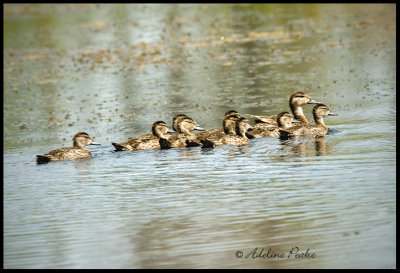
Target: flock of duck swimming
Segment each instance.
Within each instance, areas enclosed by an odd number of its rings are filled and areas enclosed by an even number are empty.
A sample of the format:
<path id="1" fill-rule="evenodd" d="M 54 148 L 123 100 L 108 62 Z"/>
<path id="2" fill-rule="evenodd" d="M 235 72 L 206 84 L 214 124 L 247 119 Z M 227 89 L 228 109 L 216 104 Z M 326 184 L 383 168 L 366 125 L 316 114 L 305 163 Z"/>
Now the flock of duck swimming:
<path id="1" fill-rule="evenodd" d="M 184 114 L 174 115 L 172 125 L 174 131 L 170 130 L 165 122 L 161 121 L 157 121 L 152 124 L 152 133 L 133 138 L 129 138 L 126 142 L 118 143 L 110 143 L 115 147 L 116 151 L 134 151 L 148 149 L 163 149 L 200 146 L 204 148 L 211 148 L 223 145 L 245 145 L 249 143 L 251 138 L 276 137 L 280 137 L 287 138 L 293 136 L 323 136 L 328 133 L 328 129 L 324 123 L 323 118 L 329 115 L 338 115 L 331 112 L 327 106 L 314 100 L 307 93 L 300 91 L 296 91 L 290 96 L 289 105 L 293 115 L 287 112 L 282 112 L 277 115 L 271 116 L 259 116 L 247 114 L 255 119 L 255 126 L 250 126 L 247 119 L 243 117 L 237 112 L 233 110 L 226 112 L 223 119 L 223 128 L 206 130 L 198 126 L 193 119 Z M 93 145 L 101 145 L 93 141 L 91 136 L 83 132 L 79 132 L 73 138 L 73 147 L 56 149 L 49 152 L 43 155 L 37 155 L 37 164 L 58 160 L 83 159 L 91 157 L 91 152 L 84 146 Z M 312 111 L 315 124 L 309 124 L 304 114 L 301 106 L 307 104 L 315 104 Z M 196 134 L 192 133 L 193 130 L 198 130 L 203 132 Z"/>

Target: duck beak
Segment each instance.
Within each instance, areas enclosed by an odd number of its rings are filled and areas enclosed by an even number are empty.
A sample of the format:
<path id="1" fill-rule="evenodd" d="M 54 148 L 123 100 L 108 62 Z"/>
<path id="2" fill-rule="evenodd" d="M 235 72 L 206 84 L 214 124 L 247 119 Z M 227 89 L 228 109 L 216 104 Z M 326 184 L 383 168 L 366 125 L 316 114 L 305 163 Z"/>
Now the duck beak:
<path id="1" fill-rule="evenodd" d="M 292 123 L 296 123 L 294 124 L 301 123 L 297 120 L 293 120 Z"/>
<path id="2" fill-rule="evenodd" d="M 310 97 L 310 100 L 306 103 L 309 104 L 317 104 L 321 103 L 317 101 Z"/>
<path id="3" fill-rule="evenodd" d="M 175 133 L 177 132 L 171 129 L 169 129 L 168 128 L 167 133 Z"/>
<path id="4" fill-rule="evenodd" d="M 329 111 L 328 116 L 338 116 L 338 114 L 336 113 L 330 112 Z"/>
<path id="5" fill-rule="evenodd" d="M 88 145 L 101 145 L 101 144 L 96 142 L 92 142 Z"/>
<path id="6" fill-rule="evenodd" d="M 205 131 L 205 129 L 201 127 L 197 126 L 193 129 L 196 130 L 201 131 Z"/>

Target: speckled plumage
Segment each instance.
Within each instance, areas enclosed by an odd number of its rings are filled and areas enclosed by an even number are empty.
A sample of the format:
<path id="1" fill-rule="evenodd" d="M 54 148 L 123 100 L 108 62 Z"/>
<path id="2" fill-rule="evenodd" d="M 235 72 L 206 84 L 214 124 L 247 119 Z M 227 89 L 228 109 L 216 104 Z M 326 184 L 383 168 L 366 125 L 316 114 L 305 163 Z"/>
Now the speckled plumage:
<path id="1" fill-rule="evenodd" d="M 128 141 L 120 143 L 116 143 L 112 142 L 111 144 L 115 147 L 116 151 L 133 151 L 147 149 L 160 149 L 159 139 L 161 139 L 152 133 L 151 134 L 147 134 L 133 138 L 128 138 Z M 187 115 L 183 114 L 178 114 L 173 117 L 172 122 L 172 126 L 175 131 L 177 131 L 177 127 L 184 117 L 188 117 Z M 153 128 L 152 126 L 152 130 L 153 132 Z"/>
<path id="2" fill-rule="evenodd" d="M 116 151 L 133 151 L 149 149 L 160 149 L 159 138 L 160 140 L 160 135 L 164 136 L 168 132 L 168 128 L 165 122 L 161 121 L 157 121 L 152 124 L 151 132 L 153 133 L 144 135 L 134 138 L 129 138 L 127 142 L 125 142 L 118 144 L 113 142 L 111 143 L 116 149 Z"/>
<path id="3" fill-rule="evenodd" d="M 222 128 L 213 129 L 202 132 L 196 135 L 198 140 L 206 140 L 215 141 L 222 138 L 227 134 L 236 134 L 235 131 L 235 127 L 236 121 L 239 117 L 240 119 L 240 115 L 237 111 L 233 110 L 230 110 L 224 114 L 224 117 L 222 123 Z"/>
<path id="4" fill-rule="evenodd" d="M 201 141 L 203 149 L 204 148 L 212 148 L 217 146 L 226 145 L 234 145 L 236 146 L 245 145 L 249 143 L 249 139 L 247 138 L 246 133 L 250 126 L 245 118 L 241 117 L 240 118 L 236 118 L 235 125 L 235 134 L 232 133 L 226 134 L 221 138 L 216 139 L 210 138 L 202 139 Z"/>
<path id="5" fill-rule="evenodd" d="M 328 129 L 325 124 L 323 118 L 329 115 L 338 115 L 331 112 L 327 106 L 323 104 L 316 104 L 313 109 L 313 116 L 315 121 L 315 125 L 307 124 L 300 124 L 287 129 L 280 129 L 280 137 L 299 136 L 323 136 L 328 133 Z"/>
<path id="6" fill-rule="evenodd" d="M 253 126 L 252 130 L 246 133 L 249 138 L 277 137 L 281 136 L 280 135 L 280 129 L 286 129 L 291 127 L 292 125 L 293 120 L 293 116 L 287 112 L 282 112 L 277 115 L 277 125 L 270 124 L 266 123 L 259 123 Z"/>
<path id="7" fill-rule="evenodd" d="M 94 142 L 88 134 L 83 132 L 80 132 L 73 136 L 73 147 L 61 148 L 53 150 L 43 155 L 37 155 L 37 164 L 46 163 L 50 161 L 63 160 L 85 159 L 91 157 L 91 152 L 84 146 L 93 145 L 101 145 L 98 143 Z"/>
<path id="8" fill-rule="evenodd" d="M 303 111 L 301 105 L 310 104 L 316 104 L 320 103 L 316 101 L 303 91 L 294 91 L 296 92 L 292 93 L 289 99 L 289 105 L 295 119 L 299 121 L 302 124 L 308 124 L 308 122 L 306 118 L 303 113 Z M 256 124 L 261 123 L 266 123 L 271 124 L 277 126 L 277 115 L 266 116 L 262 116 L 246 114 L 248 115 L 255 118 L 255 122 Z"/>
<path id="9" fill-rule="evenodd" d="M 161 149 L 178 148 L 192 146 L 200 146 L 200 142 L 197 142 L 197 137 L 190 131 L 197 130 L 205 130 L 202 128 L 197 126 L 196 122 L 192 119 L 186 116 L 182 118 L 177 126 L 177 132 L 170 135 L 164 137 L 159 139 L 160 147 Z"/>

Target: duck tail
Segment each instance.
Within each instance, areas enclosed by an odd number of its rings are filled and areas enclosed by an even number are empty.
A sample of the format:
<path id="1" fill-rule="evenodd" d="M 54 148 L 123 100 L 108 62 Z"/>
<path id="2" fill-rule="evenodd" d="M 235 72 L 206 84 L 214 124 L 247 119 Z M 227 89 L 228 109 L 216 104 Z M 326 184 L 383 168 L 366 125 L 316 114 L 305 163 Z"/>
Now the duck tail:
<path id="1" fill-rule="evenodd" d="M 202 148 L 214 148 L 215 146 L 215 145 L 212 141 L 206 140 L 201 140 Z"/>
<path id="2" fill-rule="evenodd" d="M 186 140 L 186 147 L 197 147 L 202 145 L 197 141 L 193 140 L 192 140 Z"/>
<path id="3" fill-rule="evenodd" d="M 159 140 L 160 148 L 163 149 L 169 149 L 171 148 L 171 144 L 167 139 L 161 138 Z"/>
<path id="4" fill-rule="evenodd" d="M 114 151 L 124 151 L 127 149 L 122 145 L 117 143 L 111 142 L 111 143 L 115 148 L 116 150 Z"/>
<path id="5" fill-rule="evenodd" d="M 246 137 L 250 139 L 254 139 L 255 138 L 254 134 L 255 133 L 251 131 L 253 130 L 250 130 L 246 132 Z"/>
<path id="6" fill-rule="evenodd" d="M 49 162 L 52 160 L 48 157 L 43 155 L 37 155 L 36 158 L 37 164 L 44 164 Z"/>
<path id="7" fill-rule="evenodd" d="M 280 130 L 279 132 L 280 134 L 279 138 L 283 140 L 287 140 L 288 139 L 292 136 L 293 136 L 293 134 L 289 132 L 284 130 Z"/>

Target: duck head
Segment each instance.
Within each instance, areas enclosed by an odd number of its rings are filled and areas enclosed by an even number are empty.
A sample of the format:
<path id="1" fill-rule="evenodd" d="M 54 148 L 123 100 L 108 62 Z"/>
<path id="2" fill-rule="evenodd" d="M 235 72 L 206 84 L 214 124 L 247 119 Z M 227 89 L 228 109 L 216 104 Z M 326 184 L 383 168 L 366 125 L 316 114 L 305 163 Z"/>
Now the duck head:
<path id="1" fill-rule="evenodd" d="M 177 114 L 173 117 L 172 124 L 173 131 L 174 129 L 177 133 L 178 129 L 177 130 L 178 126 L 178 125 L 182 120 L 183 118 L 188 117 L 186 114 Z"/>
<path id="2" fill-rule="evenodd" d="M 101 145 L 98 143 L 93 141 L 92 137 L 88 134 L 84 132 L 80 132 L 76 134 L 75 134 L 73 138 L 73 146 L 76 147 L 83 148 L 84 146 L 93 145 Z"/>
<path id="3" fill-rule="evenodd" d="M 198 126 L 194 120 L 188 117 L 183 117 L 185 118 L 182 118 L 177 126 L 177 132 L 180 133 L 186 134 L 190 134 L 191 131 L 196 130 L 201 131 L 205 131 L 205 129 L 201 127 Z"/>
<path id="4" fill-rule="evenodd" d="M 226 113 L 225 116 L 223 120 L 223 129 L 225 134 L 230 134 L 235 135 L 236 133 L 236 128 L 235 130 L 236 122 L 240 117 L 240 113 L 239 115 L 236 111 L 227 115 Z"/>
<path id="5" fill-rule="evenodd" d="M 279 127 L 284 128 L 290 127 L 293 122 L 293 115 L 292 115 L 288 112 L 282 112 L 277 115 L 277 123 Z"/>
<path id="6" fill-rule="evenodd" d="M 332 116 L 337 116 L 338 114 L 331 112 L 327 106 L 323 104 L 319 103 L 313 107 L 313 115 L 316 117 L 325 117 L 329 115 Z"/>
<path id="7" fill-rule="evenodd" d="M 313 114 L 316 124 L 324 124 L 323 119 L 324 117 L 329 116 L 337 116 L 338 114 L 331 112 L 327 106 L 321 103 L 316 105 L 313 108 Z"/>
<path id="8" fill-rule="evenodd" d="M 299 106 L 307 104 L 315 104 L 319 103 L 319 102 L 310 97 L 308 94 L 302 91 L 295 91 L 290 97 L 290 98 L 289 102 L 290 106 Z"/>
<path id="9" fill-rule="evenodd" d="M 161 138 L 165 137 L 163 136 L 169 132 L 169 129 L 166 123 L 162 121 L 157 121 L 152 124 L 152 134 L 157 137 Z"/>

